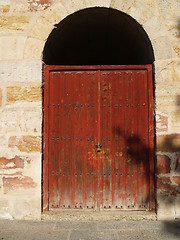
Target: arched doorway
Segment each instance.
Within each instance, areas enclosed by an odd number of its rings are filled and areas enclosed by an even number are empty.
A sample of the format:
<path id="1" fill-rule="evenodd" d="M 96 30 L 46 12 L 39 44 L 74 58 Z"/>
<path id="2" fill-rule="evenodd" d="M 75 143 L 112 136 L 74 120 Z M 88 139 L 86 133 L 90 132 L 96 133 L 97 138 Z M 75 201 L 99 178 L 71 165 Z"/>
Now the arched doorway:
<path id="1" fill-rule="evenodd" d="M 154 161 L 153 154 L 154 150 L 153 137 L 153 99 L 152 66 L 154 59 L 151 43 L 145 32 L 139 24 L 129 16 L 116 10 L 103 8 L 93 8 L 80 11 L 71 15 L 57 25 L 50 35 L 46 43 L 43 54 L 45 65 L 45 92 L 44 137 L 45 141 L 44 148 L 45 157 L 44 164 L 44 201 L 43 205 L 44 209 L 66 208 L 95 209 L 113 209 L 150 210 L 154 208 Z"/>
<path id="2" fill-rule="evenodd" d="M 150 40 L 141 25 L 128 15 L 117 10 L 105 8 L 91 8 L 79 11 L 67 17 L 61 22 L 57 24 L 55 29 L 51 33 L 47 40 L 43 53 L 43 61 L 48 65 L 125 65 L 152 64 L 154 61 L 154 56 Z"/>

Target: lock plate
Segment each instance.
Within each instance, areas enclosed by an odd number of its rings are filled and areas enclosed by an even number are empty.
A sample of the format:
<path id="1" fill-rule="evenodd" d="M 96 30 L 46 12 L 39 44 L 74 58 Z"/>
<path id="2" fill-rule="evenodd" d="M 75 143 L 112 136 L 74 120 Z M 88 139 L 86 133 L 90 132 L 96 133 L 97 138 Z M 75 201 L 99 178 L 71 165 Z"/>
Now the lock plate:
<path id="1" fill-rule="evenodd" d="M 102 148 L 101 144 L 96 144 L 96 148 L 98 153 L 101 152 L 101 146 Z"/>

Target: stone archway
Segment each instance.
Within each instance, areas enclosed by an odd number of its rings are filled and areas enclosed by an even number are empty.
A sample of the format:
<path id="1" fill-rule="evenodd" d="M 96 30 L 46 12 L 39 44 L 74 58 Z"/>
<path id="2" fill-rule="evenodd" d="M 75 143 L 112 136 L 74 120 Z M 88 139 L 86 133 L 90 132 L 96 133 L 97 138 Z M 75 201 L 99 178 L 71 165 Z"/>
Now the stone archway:
<path id="1" fill-rule="evenodd" d="M 63 21 L 66 17 L 80 10 L 81 10 L 93 7 L 103 7 L 118 10 L 130 16 L 136 20 L 142 27 L 148 35 L 153 47 L 155 59 L 157 60 L 166 58 L 167 53 L 159 50 L 159 44 L 163 44 L 169 50 L 171 46 L 169 46 L 167 38 L 163 38 L 163 36 L 159 30 L 163 28 L 163 24 L 161 20 L 157 11 L 157 7 L 155 3 L 145 3 L 140 0 L 136 1 L 132 0 L 127 2 L 114 0 L 103 1 L 99 0 L 94 2 L 85 1 L 81 1 L 75 2 L 70 0 L 68 1 L 62 1 L 58 3 L 51 4 L 36 20 L 36 24 L 28 36 L 27 42 L 24 54 L 36 59 L 40 59 L 42 55 L 43 49 L 46 42 L 47 37 L 56 26 L 56 25 Z M 156 24 L 159 21 L 158 28 Z"/>
<path id="2" fill-rule="evenodd" d="M 133 18 L 126 14 L 117 10 L 99 7 L 100 8 L 90 8 L 79 11 L 70 15 L 58 24 L 56 24 L 56 28 L 50 34 L 46 42 L 43 53 L 43 60 L 45 64 L 50 65 L 129 65 L 152 64 L 154 61 L 154 55 L 150 41 L 146 33 L 139 23 L 136 22 Z"/>

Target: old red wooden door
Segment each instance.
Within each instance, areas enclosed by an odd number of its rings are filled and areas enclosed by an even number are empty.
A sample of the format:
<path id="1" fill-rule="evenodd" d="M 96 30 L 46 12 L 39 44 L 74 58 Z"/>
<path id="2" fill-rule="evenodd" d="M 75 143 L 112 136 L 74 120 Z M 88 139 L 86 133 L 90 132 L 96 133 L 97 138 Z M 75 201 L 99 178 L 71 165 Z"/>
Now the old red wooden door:
<path id="1" fill-rule="evenodd" d="M 92 67 L 88 69 L 84 68 L 78 69 L 74 67 L 63 69 L 63 67 L 53 67 L 51 66 L 46 68 L 47 80 L 47 84 L 45 88 L 45 93 L 47 97 L 45 104 L 45 135 L 49 138 L 45 141 L 46 155 L 44 169 L 48 181 L 45 182 L 45 186 L 49 191 L 47 198 L 49 208 L 73 208 L 123 209 L 146 210 L 151 208 L 153 184 L 153 167 L 152 114 L 152 101 L 151 97 L 152 93 L 152 80 L 151 73 L 147 67 L 123 67 L 115 68 Z"/>

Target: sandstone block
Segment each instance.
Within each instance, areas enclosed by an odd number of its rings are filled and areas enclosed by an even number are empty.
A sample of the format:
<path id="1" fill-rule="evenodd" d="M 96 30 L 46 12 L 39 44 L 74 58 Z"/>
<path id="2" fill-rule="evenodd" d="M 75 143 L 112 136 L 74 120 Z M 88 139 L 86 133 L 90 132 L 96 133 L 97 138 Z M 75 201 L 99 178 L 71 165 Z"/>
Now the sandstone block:
<path id="1" fill-rule="evenodd" d="M 175 167 L 175 171 L 176 173 L 180 173 L 180 154 L 176 154 Z"/>
<path id="2" fill-rule="evenodd" d="M 114 6 L 115 6 L 116 9 L 118 5 L 119 7 L 123 6 L 125 8 L 122 8 L 127 10 L 128 9 L 135 3 L 144 5 L 148 10 L 150 7 L 152 12 L 153 10 L 154 14 L 157 14 L 157 9 L 158 11 L 157 7 L 156 0 L 145 0 L 143 1 L 139 0 L 141 1 L 135 0 L 131 0 L 127 1 L 121 0 L 112 0 L 111 3 L 111 7 Z M 120 8 L 117 9 L 121 10 Z"/>
<path id="3" fill-rule="evenodd" d="M 157 158 L 157 164 L 156 168 L 157 166 L 157 172 L 156 170 L 157 175 L 160 174 L 170 173 L 170 167 L 171 161 L 169 157 L 165 155 L 158 155 Z"/>
<path id="4" fill-rule="evenodd" d="M 172 58 L 172 48 L 170 40 L 169 40 L 168 36 L 162 36 L 164 37 L 159 37 L 155 39 L 152 39 L 152 44 L 154 51 L 156 61 L 157 60 L 163 59 L 167 59 Z M 166 51 L 163 50 L 166 49 Z"/>
<path id="5" fill-rule="evenodd" d="M 11 3 L 11 11 L 14 13 L 26 13 L 27 15 L 28 7 L 28 1 L 20 0 L 12 0 Z"/>
<path id="6" fill-rule="evenodd" d="M 18 113 L 16 109 L 3 109 L 0 113 L 0 129 L 1 133 L 5 133 L 10 132 L 17 131 L 19 127 L 18 126 Z"/>
<path id="7" fill-rule="evenodd" d="M 24 168 L 24 160 L 21 158 L 17 156 L 13 157 L 15 158 L 8 159 L 5 157 L 1 157 L 0 160 L 0 169 L 13 169 L 20 168 Z"/>
<path id="8" fill-rule="evenodd" d="M 70 14 L 76 12 L 76 11 L 90 7 L 108 7 L 109 9 L 111 0 L 83 0 L 79 1 L 69 0 L 61 0 L 61 3 L 67 11 L 69 15 Z"/>
<path id="9" fill-rule="evenodd" d="M 169 135 L 162 135 L 157 137 L 157 152 L 161 151 L 162 152 L 178 152 L 180 148 L 180 134 L 171 134 Z"/>
<path id="10" fill-rule="evenodd" d="M 177 83 L 173 82 L 169 83 L 169 85 L 166 83 L 164 83 L 164 87 L 162 82 L 159 83 L 157 83 L 156 86 L 157 99 L 164 98 L 165 98 L 166 103 L 167 102 L 175 102 L 177 105 L 177 100 L 178 100 L 177 98 L 180 90 L 178 82 Z M 169 101 L 167 100 L 169 97 Z"/>
<path id="11" fill-rule="evenodd" d="M 52 5 L 50 4 L 54 1 L 52 0 L 28 0 L 28 5 L 29 11 L 33 11 L 31 12 L 37 11 L 41 11 L 46 9 Z"/>
<path id="12" fill-rule="evenodd" d="M 68 13 L 68 15 L 77 11 L 84 8 L 85 7 L 85 3 L 84 5 L 83 1 L 66 0 L 61 0 L 61 3 L 64 7 Z"/>
<path id="13" fill-rule="evenodd" d="M 143 27 L 148 35 L 150 39 L 151 40 L 156 39 L 158 37 L 162 37 L 164 36 L 166 31 L 165 28 L 163 20 L 162 22 L 161 20 L 157 15 L 153 15 L 153 16 L 148 18 L 147 21 L 144 21 L 143 26 Z M 151 10 L 152 12 L 152 7 Z M 158 21 L 158 25 L 157 23 Z"/>
<path id="14" fill-rule="evenodd" d="M 0 5 L 3 5 L 1 6 L 5 5 L 10 4 L 11 0 L 1 0 Z"/>
<path id="15" fill-rule="evenodd" d="M 159 191 L 161 195 L 166 196 L 177 196 L 178 192 L 177 190 L 177 186 L 171 182 L 170 177 L 158 177 L 157 180 L 157 187 L 158 193 Z"/>
<path id="16" fill-rule="evenodd" d="M 172 116 L 171 115 L 171 112 L 176 110 L 177 108 L 176 101 L 176 97 L 173 96 L 169 94 L 169 97 L 167 96 L 158 96 L 156 99 L 156 108 L 158 112 L 162 111 L 164 114 L 168 114 L 168 116 Z M 169 134 L 172 133 L 174 132 L 170 131 L 170 127 L 171 121 L 170 117 L 168 119 L 168 130 Z M 168 101 L 169 98 L 169 102 Z"/>
<path id="17" fill-rule="evenodd" d="M 177 111 L 173 111 L 170 116 L 171 121 L 170 130 L 172 132 L 180 132 L 180 110 L 175 110 Z M 177 98 L 177 104 L 178 108 L 180 108 L 179 99 L 180 98 L 178 95 Z"/>
<path id="18" fill-rule="evenodd" d="M 149 7 L 152 7 L 150 8 L 154 10 L 154 13 L 156 9 L 157 11 L 157 4 L 156 0 L 144 0 L 143 3 Z"/>
<path id="19" fill-rule="evenodd" d="M 43 13 L 43 17 L 49 22 L 53 25 L 57 24 L 68 15 L 67 9 L 65 9 L 65 7 L 60 3 L 57 4 L 49 8 L 44 12 Z M 45 37 L 47 38 L 49 34 Z"/>
<path id="20" fill-rule="evenodd" d="M 0 89 L 0 108 L 2 105 L 2 89 Z"/>
<path id="21" fill-rule="evenodd" d="M 35 108 L 29 109 L 25 108 L 27 109 L 22 109 L 21 113 L 20 114 L 20 123 L 19 121 L 20 130 L 23 132 L 27 132 L 31 133 L 33 132 L 41 134 L 42 130 L 42 110 L 40 109 Z"/>
<path id="22" fill-rule="evenodd" d="M 171 94 L 171 88 L 169 85 L 169 95 L 166 86 L 165 89 L 167 90 L 163 91 L 163 90 L 161 91 L 159 87 L 157 87 L 156 92 L 156 108 L 157 112 L 162 112 L 164 116 L 165 115 L 168 115 L 168 131 L 169 133 L 173 133 L 172 131 L 170 132 L 171 118 L 171 113 L 177 111 L 178 107 L 177 102 L 177 94 L 172 92 Z M 159 92 L 158 90 L 159 88 Z"/>
<path id="23" fill-rule="evenodd" d="M 140 24 L 142 24 L 146 22 L 146 21 L 154 16 L 154 13 L 150 7 L 143 2 L 141 1 L 134 1 L 130 7 L 129 8 L 127 13 L 132 17 Z"/>
<path id="24" fill-rule="evenodd" d="M 180 59 L 180 44 L 178 43 L 174 44 L 173 43 L 173 47 L 175 54 L 176 52 L 177 57 L 179 57 Z"/>
<path id="25" fill-rule="evenodd" d="M 179 19 L 179 11 L 178 13 L 177 9 L 180 9 L 180 1 L 172 0 L 157 0 L 157 1 L 159 12 L 160 13 L 162 18 L 166 19 L 167 22 L 170 19 Z"/>
<path id="26" fill-rule="evenodd" d="M 156 61 L 155 64 L 155 73 L 156 81 L 157 83 L 162 82 L 163 84 L 167 84 L 167 86 L 168 86 L 173 83 L 173 84 L 175 83 L 179 84 L 177 85 L 178 89 L 179 89 L 178 85 L 179 85 L 180 79 L 180 60 L 178 59 L 169 59 L 171 60 L 161 61 Z M 176 87 L 175 85 L 174 88 Z"/>
<path id="27" fill-rule="evenodd" d="M 0 193 L 1 195 L 2 183 L 2 177 L 0 175 Z M 0 209 L 1 207 L 1 199 L 0 201 Z"/>
<path id="28" fill-rule="evenodd" d="M 179 201 L 179 197 L 180 196 L 176 197 L 174 202 L 175 214 L 175 219 L 180 219 L 180 206 Z"/>
<path id="29" fill-rule="evenodd" d="M 175 200 L 179 197 L 171 196 L 165 196 L 158 193 L 157 196 L 157 202 L 158 200 L 157 205 L 158 207 L 157 212 L 157 216 L 158 220 L 165 220 L 165 221 L 169 220 L 171 221 L 175 219 L 175 215 L 176 216 L 174 203 L 177 201 Z"/>
<path id="30" fill-rule="evenodd" d="M 179 16 L 178 18 L 172 18 L 167 21 L 164 21 L 166 28 L 169 33 L 169 35 L 170 35 L 177 40 L 179 39 L 180 35 L 180 28 L 178 20 Z"/>
<path id="31" fill-rule="evenodd" d="M 42 58 L 42 54 L 44 46 L 44 41 L 37 39 L 31 38 L 27 38 L 25 45 L 23 57 L 25 58 L 23 59 L 27 59 L 32 60 L 32 59 L 36 60 L 40 60 Z"/>
<path id="32" fill-rule="evenodd" d="M 161 188 L 161 184 L 171 184 L 171 182 L 170 177 L 158 177 L 157 180 L 157 188 L 160 189 Z M 164 188 L 164 185 L 163 186 Z"/>
<path id="33" fill-rule="evenodd" d="M 0 3 L 0 12 L 5 13 L 9 12 L 10 8 L 10 0 L 1 0 Z"/>
<path id="34" fill-rule="evenodd" d="M 125 1 L 123 0 L 111 0 L 111 2 L 110 7 L 116 9 L 117 9 L 126 13 L 128 12 L 128 8 L 129 10 L 130 8 L 134 2 L 134 0 Z"/>
<path id="35" fill-rule="evenodd" d="M 180 186 L 180 176 L 173 176 L 173 180 L 175 183 L 176 184 L 179 186 Z"/>
<path id="36" fill-rule="evenodd" d="M 10 5 L 0 5 L 0 12 L 2 13 L 6 13 L 10 11 Z"/>
<path id="37" fill-rule="evenodd" d="M 168 128 L 168 116 L 167 114 L 159 113 L 161 114 L 156 114 L 156 130 L 157 134 L 163 132 L 167 132 Z"/>
<path id="38" fill-rule="evenodd" d="M 21 61 L 14 61 L 8 62 L 10 61 L 4 61 L 0 63 L 0 76 L 1 82 L 9 83 L 9 81 L 12 85 L 12 82 L 31 82 L 42 83 L 42 62 L 41 60 L 37 61 L 35 60 L 33 61 L 23 60 Z"/>
<path id="39" fill-rule="evenodd" d="M 3 135 L 3 132 L 0 126 L 0 130 L 1 132 L 0 137 L 1 149 L 6 149 L 8 145 L 8 139 L 5 135 L 4 133 Z"/>
<path id="40" fill-rule="evenodd" d="M 3 177 L 3 188 L 4 194 L 6 194 L 10 191 L 15 190 L 21 188 L 35 188 L 37 184 L 33 181 L 33 179 L 27 176 L 21 176 L 19 177 Z"/>
<path id="41" fill-rule="evenodd" d="M 28 101 L 26 102 L 41 101 L 42 99 L 42 92 L 41 87 L 25 87 L 13 86 L 11 87 L 7 87 L 7 102 L 9 103 L 13 103 L 17 101 Z"/>
<path id="42" fill-rule="evenodd" d="M 111 4 L 111 0 L 86 0 L 84 1 L 85 3 L 83 8 L 94 7 L 105 7 L 109 8 Z M 83 1 L 82 2 L 83 4 Z"/>
<path id="43" fill-rule="evenodd" d="M 19 151 L 24 152 L 41 152 L 41 137 L 37 136 L 24 136 L 20 137 L 12 136 L 9 138 L 9 142 L 8 146 L 12 148 L 17 147 Z"/>
<path id="44" fill-rule="evenodd" d="M 47 21 L 44 17 L 41 17 L 37 19 L 36 23 L 31 31 L 30 36 L 30 37 L 35 38 L 42 40 L 43 40 L 47 39 L 49 35 L 54 27 L 54 26 Z"/>
<path id="45" fill-rule="evenodd" d="M 18 60 L 23 59 L 23 53 L 26 40 L 26 37 L 22 36 L 1 36 L 0 39 L 0 60 Z"/>
<path id="46" fill-rule="evenodd" d="M 29 16 L 0 16 L 0 27 L 1 29 L 12 30 L 18 30 L 16 31 L 22 30 L 20 31 L 24 30 L 27 25 L 28 25 L 29 21 Z"/>
<path id="47" fill-rule="evenodd" d="M 8 205 L 8 200 L 6 199 L 0 198 L 0 208 L 7 207 Z"/>
<path id="48" fill-rule="evenodd" d="M 19 196 L 22 196 L 18 198 L 16 193 L 12 194 L 9 200 L 9 205 L 8 210 L 9 208 L 10 215 L 13 219 L 36 220 L 41 220 L 41 195 L 36 193 L 34 188 L 32 188 L 28 190 L 28 188 L 19 188 L 18 191 Z M 26 191 L 26 196 L 22 193 Z M 8 197 L 8 195 L 4 195 L 7 197 Z"/>

